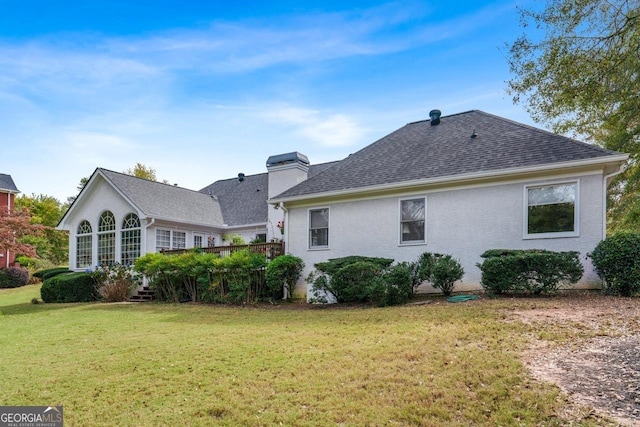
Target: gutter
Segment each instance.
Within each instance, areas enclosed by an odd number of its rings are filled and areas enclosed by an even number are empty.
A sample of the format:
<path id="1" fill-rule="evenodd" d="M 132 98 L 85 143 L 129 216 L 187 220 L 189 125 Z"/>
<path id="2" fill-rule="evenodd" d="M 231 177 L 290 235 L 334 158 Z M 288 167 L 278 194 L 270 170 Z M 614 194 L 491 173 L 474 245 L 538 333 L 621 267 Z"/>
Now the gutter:
<path id="1" fill-rule="evenodd" d="M 278 206 L 283 210 L 284 214 L 284 218 L 283 218 L 285 226 L 284 228 L 285 233 L 283 237 L 284 237 L 285 247 L 285 253 L 287 253 L 286 248 L 287 250 L 287 244 L 289 240 L 288 238 L 289 236 L 289 211 L 285 206 L 283 202 L 280 202 Z"/>
<path id="2" fill-rule="evenodd" d="M 400 189 L 405 189 L 414 186 L 432 185 L 446 183 L 454 183 L 466 181 L 494 178 L 560 169 L 602 165 L 609 163 L 625 162 L 629 156 L 625 154 L 584 160 L 541 165 L 523 168 L 513 168 L 457 175 L 451 175 L 433 178 L 390 183 L 371 186 L 361 187 L 300 195 L 296 196 L 269 199 L 267 203 L 274 204 L 302 200 L 306 200 L 311 198 L 344 196 L 354 194 L 370 193 Z"/>

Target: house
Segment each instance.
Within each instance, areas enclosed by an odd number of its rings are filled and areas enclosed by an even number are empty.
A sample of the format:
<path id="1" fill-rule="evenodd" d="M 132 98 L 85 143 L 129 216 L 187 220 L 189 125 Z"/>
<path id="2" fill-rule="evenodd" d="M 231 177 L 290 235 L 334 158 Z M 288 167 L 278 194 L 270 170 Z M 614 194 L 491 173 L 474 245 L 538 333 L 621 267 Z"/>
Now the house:
<path id="1" fill-rule="evenodd" d="M 0 173 L 0 209 L 5 209 L 9 212 L 13 211 L 15 203 L 15 195 L 19 192 L 11 176 L 7 174 Z M 0 248 L 0 268 L 7 268 L 14 265 L 16 254 L 12 253 L 4 248 Z"/>
<path id="2" fill-rule="evenodd" d="M 410 123 L 346 158 L 325 171 L 299 183 L 268 201 L 285 211 L 287 251 L 303 259 L 306 265 L 305 277 L 315 263 L 349 255 L 380 256 L 402 261 L 412 261 L 425 251 L 451 254 L 460 261 L 465 271 L 463 279 L 456 289 L 480 289 L 481 272 L 475 264 L 482 261 L 480 254 L 489 249 L 500 248 L 524 249 L 537 248 L 559 251 L 579 251 L 586 272 L 577 287 L 599 287 L 600 282 L 587 255 L 606 235 L 606 192 L 612 177 L 621 172 L 628 156 L 584 143 L 480 111 L 472 111 L 441 117 L 439 110 L 433 110 L 429 120 Z M 302 281 L 297 289 L 305 290 Z"/>
<path id="3" fill-rule="evenodd" d="M 492 248 L 540 248 L 559 251 L 578 250 L 586 270 L 579 287 L 594 287 L 600 284 L 587 255 L 605 235 L 606 192 L 611 179 L 622 170 L 628 155 L 610 151 L 477 110 L 445 116 L 435 109 L 427 120 L 410 123 L 340 161 L 311 166 L 308 158 L 299 152 L 270 156 L 266 173 L 218 181 L 197 192 L 97 168 L 58 226 L 70 231 L 70 267 L 80 270 L 103 262 L 133 262 L 139 255 L 164 249 L 219 245 L 226 234 L 239 234 L 246 240 L 284 238 L 288 252 L 305 260 L 305 278 L 315 263 L 349 255 L 381 256 L 401 261 L 412 261 L 425 251 L 453 254 L 466 270 L 458 289 L 479 289 L 481 253 Z M 310 295 L 302 278 L 296 292 Z M 282 231 L 275 225 L 284 220 Z"/>
<path id="4" fill-rule="evenodd" d="M 59 223 L 57 229 L 69 230 L 69 267 L 74 270 L 92 269 L 97 265 L 115 263 L 130 264 L 144 254 L 163 250 L 214 246 L 228 244 L 228 236 L 238 235 L 248 242 L 258 240 L 263 241 L 282 237 L 276 223 L 283 220 L 283 212 L 267 205 L 270 190 L 286 189 L 281 185 L 290 181 L 290 168 L 282 165 L 283 158 L 294 157 L 308 166 L 308 160 L 298 152 L 282 156 L 272 156 L 268 168 L 270 172 L 246 176 L 240 172 L 236 178 L 218 181 L 198 191 L 139 178 L 98 167 Z M 332 165 L 327 163 L 306 168 L 310 177 Z"/>

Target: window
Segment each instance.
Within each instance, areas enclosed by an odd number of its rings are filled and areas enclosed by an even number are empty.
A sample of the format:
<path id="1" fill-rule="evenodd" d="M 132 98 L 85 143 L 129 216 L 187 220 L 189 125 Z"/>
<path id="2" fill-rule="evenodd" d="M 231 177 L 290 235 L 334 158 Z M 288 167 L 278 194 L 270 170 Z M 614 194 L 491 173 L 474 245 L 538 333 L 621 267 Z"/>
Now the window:
<path id="1" fill-rule="evenodd" d="M 578 213 L 577 204 L 578 186 L 577 182 L 525 187 L 526 193 L 525 237 L 565 237 L 578 235 Z"/>
<path id="2" fill-rule="evenodd" d="M 77 231 L 76 258 L 76 268 L 87 268 L 92 266 L 92 228 L 89 222 L 85 220 L 83 220 L 78 227 Z"/>
<path id="3" fill-rule="evenodd" d="M 175 249 L 181 249 L 186 248 L 186 233 L 184 232 L 174 231 L 173 233 L 173 237 L 172 248 Z"/>
<path id="4" fill-rule="evenodd" d="M 161 252 L 162 250 L 171 249 L 171 232 L 168 230 L 156 230 L 156 251 Z"/>
<path id="5" fill-rule="evenodd" d="M 400 200 L 400 244 L 421 243 L 425 243 L 425 197 L 420 198 Z"/>
<path id="6" fill-rule="evenodd" d="M 122 264 L 127 265 L 132 265 L 140 255 L 141 238 L 140 221 L 138 216 L 130 212 L 124 219 L 122 224 L 121 241 L 121 254 Z"/>
<path id="7" fill-rule="evenodd" d="M 196 248 L 201 248 L 203 247 L 203 243 L 204 237 L 202 234 L 194 234 L 193 237 L 193 247 Z"/>
<path id="8" fill-rule="evenodd" d="M 186 232 L 166 230 L 157 229 L 156 232 L 156 251 L 159 252 L 163 250 L 174 249 L 181 249 L 186 248 Z"/>
<path id="9" fill-rule="evenodd" d="M 321 209 L 315 209 L 309 210 L 309 248 L 327 248 L 329 245 L 329 208 L 323 208 Z"/>
<path id="10" fill-rule="evenodd" d="M 98 228 L 98 265 L 112 265 L 115 261 L 115 224 L 116 226 L 114 215 L 109 211 L 105 211 L 100 218 Z"/>

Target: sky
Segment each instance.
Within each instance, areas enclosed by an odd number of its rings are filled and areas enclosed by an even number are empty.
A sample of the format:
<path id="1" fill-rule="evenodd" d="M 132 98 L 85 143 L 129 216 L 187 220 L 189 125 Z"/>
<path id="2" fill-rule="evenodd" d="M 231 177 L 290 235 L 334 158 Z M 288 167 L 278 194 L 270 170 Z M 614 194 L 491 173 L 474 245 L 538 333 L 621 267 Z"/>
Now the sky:
<path id="1" fill-rule="evenodd" d="M 0 173 L 10 174 L 23 195 L 50 195 L 63 202 L 76 195 L 79 182 L 99 167 L 122 172 L 139 163 L 156 170 L 157 179 L 198 191 L 217 180 L 264 172 L 268 156 L 295 151 L 305 154 L 313 164 L 339 160 L 410 122 L 427 119 L 430 109 L 441 109 L 443 116 L 478 109 L 524 123 L 534 124 L 522 105 L 514 105 L 505 85 L 510 78 L 506 44 L 522 34 L 517 7 L 526 7 L 529 0 L 427 1 L 254 1 L 126 0 L 74 1 L 0 0 Z"/>

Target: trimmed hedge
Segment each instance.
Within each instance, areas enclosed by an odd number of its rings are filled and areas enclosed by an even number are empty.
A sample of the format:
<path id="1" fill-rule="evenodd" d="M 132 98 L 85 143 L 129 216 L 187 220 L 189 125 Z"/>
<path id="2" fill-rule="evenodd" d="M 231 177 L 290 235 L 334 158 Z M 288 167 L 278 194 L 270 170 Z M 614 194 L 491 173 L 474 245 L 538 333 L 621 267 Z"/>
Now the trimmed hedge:
<path id="1" fill-rule="evenodd" d="M 311 274 L 306 280 L 313 284 L 312 291 L 313 297 L 309 298 L 309 302 L 328 303 L 331 296 L 337 303 L 364 302 L 383 306 L 403 303 L 413 296 L 415 276 L 417 269 L 414 263 L 400 263 L 394 266 L 389 266 L 393 263 L 393 259 L 358 256 L 350 256 L 342 258 L 332 259 L 328 261 L 315 264 L 317 271 Z"/>
<path id="2" fill-rule="evenodd" d="M 486 259 L 480 264 L 476 264 L 482 271 L 481 283 L 486 292 L 496 294 L 510 292 L 540 294 L 553 293 L 561 288 L 575 283 L 581 278 L 584 271 L 579 259 L 579 253 L 574 251 L 558 252 L 537 249 L 527 250 L 494 249 L 487 251 L 480 256 Z"/>
<path id="3" fill-rule="evenodd" d="M 43 281 L 47 279 L 63 273 L 69 273 L 72 271 L 65 267 L 54 267 L 56 268 L 51 268 L 37 271 L 32 275 L 42 280 Z"/>
<path id="4" fill-rule="evenodd" d="M 27 270 L 22 268 L 17 267 L 1 268 L 0 271 L 0 288 L 15 288 L 23 286 L 29 283 L 29 274 Z"/>
<path id="5" fill-rule="evenodd" d="M 314 264 L 317 270 L 330 275 L 335 274 L 337 271 L 346 266 L 358 262 L 367 262 L 376 265 L 380 269 L 386 269 L 395 261 L 392 259 L 376 257 L 354 256 L 348 256 L 346 257 L 331 259 L 327 261 Z"/>
<path id="6" fill-rule="evenodd" d="M 619 233 L 607 238 L 599 243 L 592 253 L 591 257 L 597 273 L 603 281 L 603 291 L 608 294 L 627 296 L 631 296 L 640 292 L 640 233 L 635 233 L 626 232 Z"/>
<path id="7" fill-rule="evenodd" d="M 91 273 L 83 272 L 65 273 L 56 275 L 45 280 L 41 288 L 41 297 L 44 302 L 49 303 L 63 303 L 86 302 L 92 301 L 97 299 L 95 282 Z"/>

